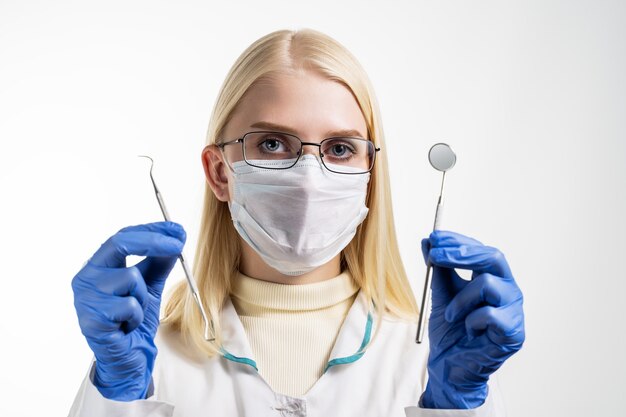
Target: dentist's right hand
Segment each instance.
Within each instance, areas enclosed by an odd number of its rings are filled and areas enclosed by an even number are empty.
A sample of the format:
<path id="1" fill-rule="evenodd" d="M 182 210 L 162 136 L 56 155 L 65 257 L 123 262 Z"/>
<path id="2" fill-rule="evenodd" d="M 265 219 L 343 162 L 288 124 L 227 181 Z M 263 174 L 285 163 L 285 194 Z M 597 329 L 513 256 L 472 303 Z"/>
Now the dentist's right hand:
<path id="1" fill-rule="evenodd" d="M 104 242 L 73 279 L 74 302 L 81 330 L 95 356 L 96 361 L 93 383 L 105 398 L 121 401 L 129 401 L 146 398 L 157 352 L 154 340 L 159 323 L 160 304 L 165 281 L 182 251 L 186 238 L 186 233 L 180 224 L 165 221 L 127 227 L 123 228 Z M 127 255 L 147 256 L 142 261 L 132 267 L 126 267 Z"/>

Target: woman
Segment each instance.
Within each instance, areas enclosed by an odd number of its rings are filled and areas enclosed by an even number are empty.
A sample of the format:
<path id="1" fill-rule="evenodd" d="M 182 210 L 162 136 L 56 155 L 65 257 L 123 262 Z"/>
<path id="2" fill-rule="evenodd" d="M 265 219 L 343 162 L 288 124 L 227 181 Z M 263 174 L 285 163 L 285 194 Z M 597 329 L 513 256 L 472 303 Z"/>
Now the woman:
<path id="1" fill-rule="evenodd" d="M 399 255 L 395 236 L 383 132 L 373 90 L 362 67 L 344 47 L 321 32 L 307 29 L 273 32 L 256 41 L 239 58 L 227 76 L 214 109 L 202 158 L 207 181 L 200 237 L 193 270 L 213 332 L 210 342 L 203 338 L 203 319 L 185 281 L 175 287 L 159 324 L 160 301 L 164 283 L 183 248 L 186 233 L 177 223 L 161 222 L 123 228 L 100 247 L 72 281 L 80 327 L 96 357 L 76 397 L 70 415 L 187 416 L 203 415 L 236 416 L 440 416 L 492 416 L 504 414 L 495 383 L 488 378 L 524 341 L 522 296 L 500 251 L 453 232 L 437 231 L 422 241 L 423 256 L 434 264 L 432 308 L 428 344 L 415 344 L 418 309 Z M 130 254 L 147 256 L 140 264 L 126 268 L 125 257 Z M 473 269 L 473 281 L 463 281 L 453 268 Z"/>

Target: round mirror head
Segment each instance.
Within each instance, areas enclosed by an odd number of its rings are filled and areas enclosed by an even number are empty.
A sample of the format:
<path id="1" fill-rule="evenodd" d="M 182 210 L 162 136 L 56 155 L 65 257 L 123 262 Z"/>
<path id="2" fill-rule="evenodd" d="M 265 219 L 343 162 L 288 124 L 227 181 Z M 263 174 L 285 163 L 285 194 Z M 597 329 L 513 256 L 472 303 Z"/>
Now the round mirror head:
<path id="1" fill-rule="evenodd" d="M 448 144 L 442 143 L 437 143 L 430 148 L 429 155 L 429 160 L 432 166 L 436 169 L 440 171 L 448 171 L 455 165 L 456 161 L 456 156 Z"/>

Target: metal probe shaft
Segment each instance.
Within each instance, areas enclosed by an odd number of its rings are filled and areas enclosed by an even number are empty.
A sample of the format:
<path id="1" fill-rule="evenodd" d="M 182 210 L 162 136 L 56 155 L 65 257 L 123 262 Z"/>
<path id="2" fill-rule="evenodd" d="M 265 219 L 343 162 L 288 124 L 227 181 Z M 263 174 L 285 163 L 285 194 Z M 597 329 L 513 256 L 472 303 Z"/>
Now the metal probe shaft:
<path id="1" fill-rule="evenodd" d="M 209 321 L 199 296 L 199 292 L 194 279 L 193 280 L 191 270 L 189 267 L 182 253 L 178 257 L 181 263 L 187 280 L 194 299 L 200 310 L 204 323 L 204 339 L 208 341 L 212 341 L 216 338 L 209 338 L 209 322 L 212 328 L 212 322 Z M 168 213 L 162 196 L 156 184 L 152 175 L 152 169 L 153 161 L 151 157 L 143 155 L 138 155 L 141 157 L 145 157 L 151 160 L 152 164 L 150 170 L 150 177 L 155 191 L 156 197 L 165 220 L 167 221 L 171 221 L 170 217 Z"/>

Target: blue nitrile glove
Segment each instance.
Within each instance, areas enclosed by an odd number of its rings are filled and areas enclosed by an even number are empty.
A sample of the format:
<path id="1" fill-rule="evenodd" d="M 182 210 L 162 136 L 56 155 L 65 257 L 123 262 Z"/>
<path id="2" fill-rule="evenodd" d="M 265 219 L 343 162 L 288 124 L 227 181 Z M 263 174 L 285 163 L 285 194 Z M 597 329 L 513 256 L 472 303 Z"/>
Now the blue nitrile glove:
<path id="1" fill-rule="evenodd" d="M 450 231 L 437 230 L 430 234 L 429 239 L 422 239 L 422 251 L 426 262 L 429 258 L 433 266 L 432 285 L 432 310 L 429 323 L 430 352 L 428 362 L 429 381 L 420 401 L 421 408 L 462 409 L 475 408 L 483 404 L 488 394 L 487 382 L 490 375 L 500 367 L 505 360 L 521 348 L 525 338 L 522 294 L 515 281 L 505 257 L 498 249 L 484 245 L 476 240 Z M 472 270 L 472 281 L 467 281 L 460 277 L 453 268 Z"/>
<path id="2" fill-rule="evenodd" d="M 129 401 L 146 398 L 157 350 L 154 341 L 159 321 L 161 297 L 166 278 L 174 266 L 186 240 L 186 234 L 181 225 L 173 222 L 157 222 L 123 228 L 105 242 L 101 246 L 72 280 L 75 306 L 81 330 L 96 358 L 94 384 L 105 398 L 123 401 Z M 126 256 L 133 254 L 147 257 L 134 266 L 126 267 Z"/>

